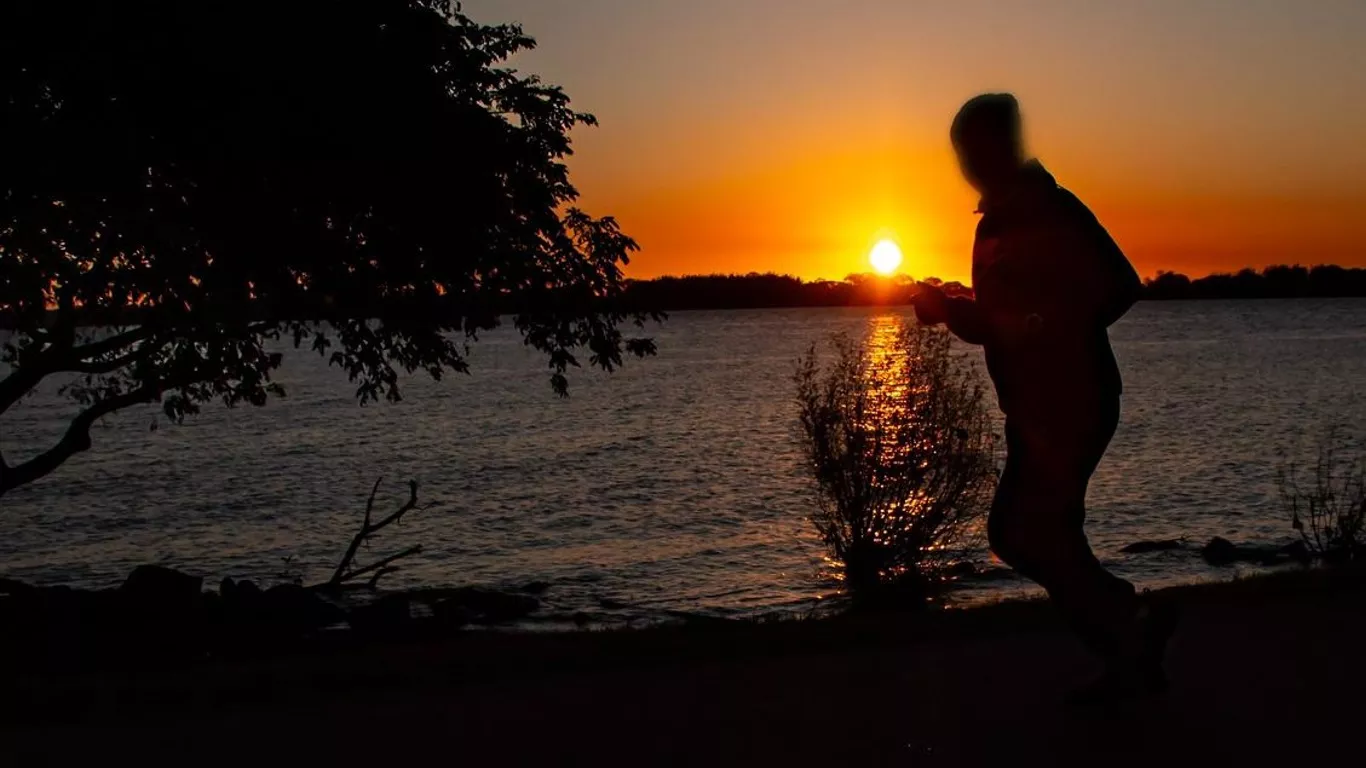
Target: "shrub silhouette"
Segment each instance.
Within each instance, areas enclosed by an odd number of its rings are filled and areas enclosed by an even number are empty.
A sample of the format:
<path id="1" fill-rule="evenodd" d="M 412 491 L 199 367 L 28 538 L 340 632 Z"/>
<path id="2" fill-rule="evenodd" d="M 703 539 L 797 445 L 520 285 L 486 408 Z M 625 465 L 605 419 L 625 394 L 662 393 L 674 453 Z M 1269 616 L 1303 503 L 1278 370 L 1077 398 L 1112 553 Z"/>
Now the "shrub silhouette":
<path id="1" fill-rule="evenodd" d="M 832 558 L 842 567 L 846 588 L 859 604 L 890 599 L 920 601 L 979 537 L 996 479 L 992 429 L 981 375 L 956 352 L 948 334 L 885 316 L 877 319 L 870 337 L 861 343 L 840 335 L 831 340 L 832 358 L 824 366 L 815 346 L 799 361 L 796 379 L 801 431 L 819 506 L 812 519 Z"/>
<path id="2" fill-rule="evenodd" d="M 1358 453 L 1344 454 L 1348 449 L 1335 432 L 1330 434 L 1320 445 L 1311 478 L 1302 480 L 1297 465 L 1290 463 L 1283 466 L 1277 474 L 1281 497 L 1290 514 L 1292 526 L 1300 535 L 1311 556 L 1321 561 L 1336 561 L 1357 559 L 1366 554 L 1366 457 Z"/>
<path id="3" fill-rule="evenodd" d="M 270 378 L 282 358 L 268 343 L 282 338 L 324 354 L 356 384 L 358 400 L 400 399 L 398 371 L 465 372 L 467 341 L 508 313 L 528 344 L 548 355 L 553 389 L 565 393 L 565 372 L 585 355 L 591 365 L 612 370 L 626 353 L 649 354 L 650 340 L 624 337 L 618 325 L 647 317 L 619 310 L 623 265 L 636 246 L 611 218 L 594 218 L 572 207 L 577 195 L 566 170 L 570 130 L 595 119 L 572 110 L 563 91 L 502 66 L 510 56 L 535 44 L 516 25 L 477 25 L 446 0 L 371 0 L 362 3 L 142 0 L 123 2 L 15 0 L 0 4 L 0 128 L 10 149 L 0 154 L 0 327 L 12 332 L 0 349 L 0 415 L 53 375 L 82 407 L 58 442 L 12 465 L 0 458 L 0 494 L 41 477 L 90 445 L 90 427 L 103 416 L 141 403 L 160 402 L 167 417 L 178 421 L 211 400 L 258 405 L 283 392 Z"/>

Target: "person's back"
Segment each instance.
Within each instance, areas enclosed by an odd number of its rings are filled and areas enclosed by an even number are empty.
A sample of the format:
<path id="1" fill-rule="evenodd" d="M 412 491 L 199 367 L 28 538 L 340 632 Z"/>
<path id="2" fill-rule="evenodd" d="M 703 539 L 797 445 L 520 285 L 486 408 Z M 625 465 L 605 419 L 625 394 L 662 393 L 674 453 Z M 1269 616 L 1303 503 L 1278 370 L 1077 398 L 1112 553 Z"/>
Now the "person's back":
<path id="1" fill-rule="evenodd" d="M 1098 405 L 1122 394 L 1119 372 L 1106 329 L 1128 309 L 1139 292 L 1139 279 L 1117 245 L 1083 203 L 1059 185 L 1039 163 L 1032 161 L 1023 165 L 1009 191 L 983 203 L 973 257 L 973 282 L 978 306 L 996 331 L 983 338 L 987 361 L 1004 413 L 1023 417 L 1050 416 L 1056 407 L 1074 414 L 1081 405 Z"/>

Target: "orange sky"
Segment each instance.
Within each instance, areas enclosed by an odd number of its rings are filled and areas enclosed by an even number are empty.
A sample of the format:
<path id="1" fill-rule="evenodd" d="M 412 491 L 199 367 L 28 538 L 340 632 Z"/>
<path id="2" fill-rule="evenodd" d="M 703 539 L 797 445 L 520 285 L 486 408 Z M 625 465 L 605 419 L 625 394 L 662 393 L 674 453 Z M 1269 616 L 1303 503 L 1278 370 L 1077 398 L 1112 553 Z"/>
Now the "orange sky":
<path id="1" fill-rule="evenodd" d="M 694 0 L 668 3 L 630 0 L 466 0 L 466 11 L 482 22 L 521 21 L 542 46 L 515 63 L 565 87 L 578 107 L 598 114 L 602 127 L 577 131 L 572 171 L 590 213 L 615 215 L 644 248 L 627 272 L 633 277 L 718 272 L 778 271 L 810 278 L 835 278 L 867 269 L 867 252 L 880 236 L 893 236 L 906 251 L 905 273 L 962 280 L 967 276 L 976 197 L 959 180 L 947 140 L 947 125 L 963 99 L 985 90 L 1011 90 L 1023 101 L 1031 146 L 1047 167 L 1094 209 L 1145 276 L 1165 268 L 1197 274 L 1284 262 L 1366 265 L 1366 248 L 1356 220 L 1366 209 L 1366 5 L 1352 0 L 1150 0 L 1140 3 L 956 0 Z"/>

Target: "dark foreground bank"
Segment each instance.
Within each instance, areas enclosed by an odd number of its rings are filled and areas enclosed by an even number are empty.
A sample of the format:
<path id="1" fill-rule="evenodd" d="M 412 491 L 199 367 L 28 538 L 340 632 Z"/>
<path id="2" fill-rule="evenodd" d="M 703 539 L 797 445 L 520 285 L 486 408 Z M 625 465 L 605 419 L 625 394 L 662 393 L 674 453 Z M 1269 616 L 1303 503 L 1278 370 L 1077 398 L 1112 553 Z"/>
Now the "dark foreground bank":
<path id="1" fill-rule="evenodd" d="M 542 635 L 469 632 L 448 639 L 316 648 L 270 658 L 161 666 L 145 658 L 84 673 L 26 672 L 10 659 L 0 764 L 51 764 L 128 757 L 146 764 L 278 764 L 305 759 L 308 764 L 365 765 L 403 761 L 443 764 L 587 764 L 983 765 L 987 764 L 1200 765 L 1362 764 L 1360 731 L 1366 711 L 1366 582 L 1359 569 L 1293 573 L 1229 584 L 1175 590 L 1188 615 L 1172 649 L 1173 690 L 1166 697 L 1134 703 L 1118 710 L 1069 711 L 1061 702 L 1067 690 L 1090 673 L 1084 656 L 1042 604 L 1019 604 L 920 616 L 866 616 L 761 625 L 725 622 L 641 631 Z"/>

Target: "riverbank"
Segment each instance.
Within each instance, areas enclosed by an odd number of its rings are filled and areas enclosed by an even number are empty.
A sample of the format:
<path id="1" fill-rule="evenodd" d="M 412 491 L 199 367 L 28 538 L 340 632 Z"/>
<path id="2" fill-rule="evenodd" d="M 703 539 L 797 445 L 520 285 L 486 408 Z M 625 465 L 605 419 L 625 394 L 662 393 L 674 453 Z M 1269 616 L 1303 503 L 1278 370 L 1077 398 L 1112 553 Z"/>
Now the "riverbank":
<path id="1" fill-rule="evenodd" d="M 153 762 L 207 763 L 299 759 L 337 764 L 366 764 L 401 759 L 510 764 L 581 762 L 642 765 L 692 763 L 971 765 L 1008 759 L 1026 764 L 1263 764 L 1356 756 L 1366 686 L 1366 580 L 1360 570 L 1298 572 L 1170 591 L 1186 608 L 1186 619 L 1172 647 L 1172 693 L 1113 712 L 1074 712 L 1061 705 L 1066 691 L 1089 674 L 1087 659 L 1042 603 L 1007 603 L 979 609 L 917 615 L 857 616 L 766 624 L 719 622 L 636 631 L 542 635 L 468 632 L 443 639 L 302 649 L 273 658 L 161 668 L 145 662 L 92 674 L 26 675 L 11 666 L 2 763 L 61 762 L 126 755 Z"/>

